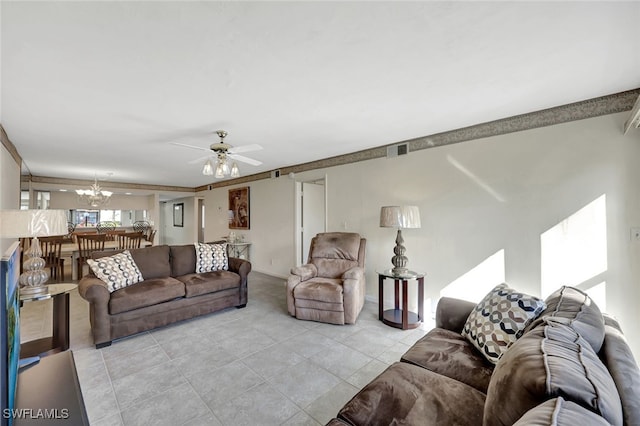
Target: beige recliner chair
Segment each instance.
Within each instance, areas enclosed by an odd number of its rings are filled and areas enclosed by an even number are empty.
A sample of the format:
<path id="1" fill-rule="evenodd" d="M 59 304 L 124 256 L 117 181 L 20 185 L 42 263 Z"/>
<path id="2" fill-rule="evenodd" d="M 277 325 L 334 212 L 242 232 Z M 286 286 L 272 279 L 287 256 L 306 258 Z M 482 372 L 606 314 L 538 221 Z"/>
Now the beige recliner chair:
<path id="1" fill-rule="evenodd" d="M 317 234 L 312 240 L 307 264 L 291 269 L 291 274 L 287 281 L 287 303 L 289 313 L 296 318 L 335 324 L 354 324 L 364 304 L 365 296 L 365 276 L 364 269 L 366 240 L 356 233 L 333 232 Z"/>

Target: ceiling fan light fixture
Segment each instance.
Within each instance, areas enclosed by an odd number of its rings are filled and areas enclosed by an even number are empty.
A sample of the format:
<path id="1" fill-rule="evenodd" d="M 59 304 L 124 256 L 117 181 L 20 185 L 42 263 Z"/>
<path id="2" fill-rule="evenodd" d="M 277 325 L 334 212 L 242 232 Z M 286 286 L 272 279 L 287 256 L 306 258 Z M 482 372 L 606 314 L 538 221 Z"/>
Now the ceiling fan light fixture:
<path id="1" fill-rule="evenodd" d="M 210 158 L 205 164 L 203 168 L 202 173 L 204 175 L 210 176 L 214 174 L 213 166 L 212 165 Z"/>
<path id="2" fill-rule="evenodd" d="M 238 166 L 236 162 L 235 162 L 232 164 L 230 176 L 234 178 L 236 178 L 240 176 L 239 170 Z"/>
<path id="3" fill-rule="evenodd" d="M 218 178 L 222 178 L 225 176 L 223 170 L 222 165 L 219 163 L 218 163 L 215 170 L 215 177 Z"/>

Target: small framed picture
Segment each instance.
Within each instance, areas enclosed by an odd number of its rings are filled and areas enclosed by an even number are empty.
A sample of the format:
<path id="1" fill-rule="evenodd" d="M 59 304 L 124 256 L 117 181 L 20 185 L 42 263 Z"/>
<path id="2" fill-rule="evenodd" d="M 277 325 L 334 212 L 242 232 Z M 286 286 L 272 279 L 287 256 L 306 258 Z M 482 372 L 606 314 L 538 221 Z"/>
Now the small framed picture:
<path id="1" fill-rule="evenodd" d="M 173 226 L 176 227 L 183 227 L 184 225 L 184 203 L 175 203 L 177 204 L 173 204 Z"/>
<path id="2" fill-rule="evenodd" d="M 229 189 L 229 229 L 241 229 L 246 230 L 250 229 L 250 222 L 249 187 L 241 187 L 243 188 Z"/>

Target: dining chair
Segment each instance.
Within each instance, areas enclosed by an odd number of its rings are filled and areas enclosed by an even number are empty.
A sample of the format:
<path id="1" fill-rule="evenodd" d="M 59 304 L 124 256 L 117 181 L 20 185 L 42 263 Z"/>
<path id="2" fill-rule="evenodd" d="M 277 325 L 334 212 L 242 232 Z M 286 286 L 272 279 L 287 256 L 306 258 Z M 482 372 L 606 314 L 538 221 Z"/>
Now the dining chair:
<path id="1" fill-rule="evenodd" d="M 114 241 L 118 240 L 118 236 L 123 234 L 126 233 L 126 230 L 108 230 L 104 232 L 107 236 L 107 240 L 110 241 Z"/>
<path id="2" fill-rule="evenodd" d="M 146 234 L 148 229 L 152 227 L 151 226 L 148 221 L 137 221 L 133 223 L 133 230 L 136 232 L 142 232 Z"/>
<path id="3" fill-rule="evenodd" d="M 82 276 L 83 267 L 86 263 L 86 260 L 91 258 L 92 253 L 96 251 L 103 251 L 104 249 L 107 236 L 106 234 L 77 234 L 76 239 L 78 243 L 78 277 Z"/>
<path id="4" fill-rule="evenodd" d="M 156 234 L 156 230 L 150 230 L 150 231 L 145 239 L 153 244 L 154 243 L 154 239 Z"/>
<path id="5" fill-rule="evenodd" d="M 116 228 L 116 224 L 113 222 L 101 222 L 96 225 L 96 229 L 98 233 L 105 233 L 108 231 L 114 231 Z"/>
<path id="6" fill-rule="evenodd" d="M 39 240 L 42 253 L 42 257 L 45 261 L 44 269 L 49 269 L 51 279 L 59 282 L 64 281 L 64 259 L 61 255 L 61 247 L 64 242 L 65 236 L 51 236 L 47 237 L 40 237 Z"/>
<path id="7" fill-rule="evenodd" d="M 144 238 L 143 232 L 130 232 L 128 233 L 123 233 L 118 235 L 119 249 L 133 249 L 141 247 L 141 243 Z"/>

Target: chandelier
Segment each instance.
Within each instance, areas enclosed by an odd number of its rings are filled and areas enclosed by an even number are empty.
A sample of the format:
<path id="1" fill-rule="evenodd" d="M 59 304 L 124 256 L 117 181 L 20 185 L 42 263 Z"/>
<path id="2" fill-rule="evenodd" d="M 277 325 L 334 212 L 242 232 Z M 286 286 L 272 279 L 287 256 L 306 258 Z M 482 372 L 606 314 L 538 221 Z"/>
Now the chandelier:
<path id="1" fill-rule="evenodd" d="M 113 193 L 110 191 L 106 191 L 101 189 L 97 182 L 97 177 L 89 189 L 77 189 L 76 192 L 78 195 L 78 199 L 80 203 L 87 204 L 92 207 L 97 207 L 102 206 L 108 204 Z"/>
<path id="2" fill-rule="evenodd" d="M 229 166 L 226 154 L 222 153 L 218 153 L 218 159 L 216 164 L 215 171 L 212 163 L 210 158 L 208 159 L 204 166 L 202 171 L 203 175 L 211 176 L 213 175 L 217 178 L 223 178 L 229 176 L 235 178 L 240 176 L 239 169 L 236 162 L 232 163 L 231 168 Z"/>

